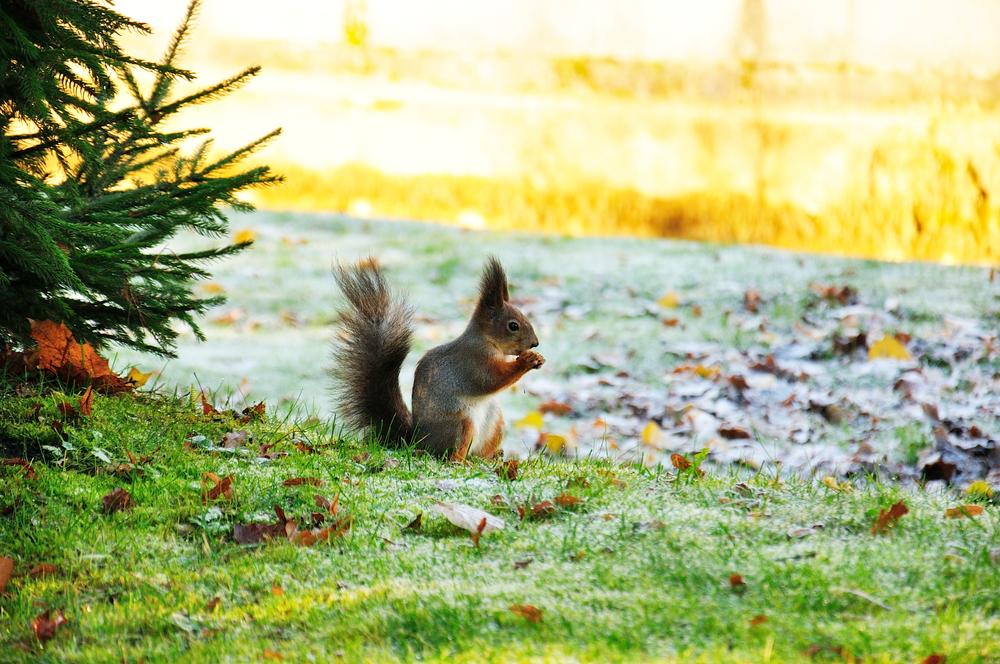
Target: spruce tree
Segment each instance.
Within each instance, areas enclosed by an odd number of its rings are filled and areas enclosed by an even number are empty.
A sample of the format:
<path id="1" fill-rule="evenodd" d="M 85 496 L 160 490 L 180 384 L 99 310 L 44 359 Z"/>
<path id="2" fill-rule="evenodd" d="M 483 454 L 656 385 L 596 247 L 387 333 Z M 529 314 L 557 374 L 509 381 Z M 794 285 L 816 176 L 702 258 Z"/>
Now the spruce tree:
<path id="1" fill-rule="evenodd" d="M 217 84 L 188 94 L 175 94 L 176 83 L 193 77 L 175 62 L 200 3 L 193 1 L 160 62 L 147 62 L 124 53 L 118 42 L 124 31 L 149 31 L 148 27 L 114 12 L 105 0 L 3 0 L 0 9 L 0 347 L 27 348 L 31 319 L 66 323 L 77 339 L 99 347 L 110 342 L 171 356 L 177 333 L 172 322 L 184 321 L 203 339 L 196 318 L 221 298 L 195 296 L 196 281 L 208 276 L 206 263 L 242 250 L 247 244 L 221 245 L 200 252 L 172 253 L 166 243 L 179 232 L 190 231 L 221 238 L 229 231 L 224 209 L 247 210 L 252 207 L 235 196 L 238 192 L 280 180 L 265 166 L 243 168 L 239 162 L 277 134 L 277 130 L 231 153 L 214 156 L 207 138 L 189 156 L 180 152 L 180 144 L 209 130 L 167 128 L 167 123 L 189 105 L 207 102 L 236 89 L 259 71 L 253 66 Z M 152 83 L 140 85 L 143 72 Z"/>

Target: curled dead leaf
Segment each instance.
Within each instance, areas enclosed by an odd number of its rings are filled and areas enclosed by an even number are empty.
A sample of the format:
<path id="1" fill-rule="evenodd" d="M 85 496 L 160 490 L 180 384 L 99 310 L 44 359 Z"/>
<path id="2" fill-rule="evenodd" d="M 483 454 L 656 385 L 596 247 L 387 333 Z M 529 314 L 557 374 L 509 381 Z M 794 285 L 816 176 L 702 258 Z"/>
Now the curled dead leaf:
<path id="1" fill-rule="evenodd" d="M 530 604 L 513 604 L 508 608 L 511 612 L 533 623 L 537 623 L 541 621 L 543 616 L 542 610 Z"/>
<path id="2" fill-rule="evenodd" d="M 49 640 L 55 636 L 57 630 L 68 622 L 62 610 L 58 609 L 54 612 L 47 610 L 35 617 L 31 622 L 32 628 L 37 639 L 42 642 Z"/>
<path id="3" fill-rule="evenodd" d="M 963 518 L 961 517 L 973 518 L 980 515 L 984 512 L 984 508 L 980 505 L 972 504 L 967 504 L 946 509 L 944 514 L 948 518 Z"/>
<path id="4" fill-rule="evenodd" d="M 901 517 L 909 512 L 908 508 L 903 501 L 899 501 L 887 509 L 880 510 L 879 514 L 872 526 L 871 533 L 876 534 L 887 532 L 890 528 L 894 527 Z"/>
<path id="5" fill-rule="evenodd" d="M 120 511 L 129 510 L 134 509 L 134 502 L 129 492 L 122 488 L 117 488 L 107 494 L 102 499 L 102 510 L 105 514 L 109 514 Z"/>

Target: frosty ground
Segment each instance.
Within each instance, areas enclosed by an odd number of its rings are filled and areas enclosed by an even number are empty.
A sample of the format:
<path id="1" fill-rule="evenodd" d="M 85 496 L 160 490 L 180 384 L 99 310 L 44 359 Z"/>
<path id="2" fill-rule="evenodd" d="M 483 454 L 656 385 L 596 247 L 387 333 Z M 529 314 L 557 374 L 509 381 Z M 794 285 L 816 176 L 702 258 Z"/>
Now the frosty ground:
<path id="1" fill-rule="evenodd" d="M 458 334 L 466 323 L 483 258 L 494 253 L 508 266 L 515 300 L 535 322 L 548 363 L 505 395 L 508 454 L 524 456 L 537 448 L 571 458 L 595 454 L 653 464 L 668 462 L 670 453 L 710 448 L 709 462 L 761 468 L 778 463 L 799 475 L 879 472 L 896 477 L 965 482 L 986 476 L 1000 466 L 997 322 L 1000 318 L 1000 286 L 989 269 L 913 263 L 885 263 L 778 251 L 765 248 L 628 238 L 573 238 L 474 231 L 424 224 L 353 219 L 336 215 L 257 213 L 233 217 L 234 230 L 252 229 L 257 240 L 248 252 L 215 265 L 216 280 L 203 286 L 206 293 L 225 292 L 230 301 L 209 317 L 205 344 L 186 334 L 174 361 L 122 353 L 117 362 L 162 370 L 161 386 L 204 389 L 239 402 L 261 399 L 325 418 L 332 412 L 325 372 L 339 298 L 330 277 L 331 264 L 373 254 L 417 309 L 416 345 L 403 371 L 404 393 L 419 353 Z M 900 341 L 910 359 L 870 359 L 869 349 L 885 337 Z M 529 414 L 545 410 L 541 425 Z"/>

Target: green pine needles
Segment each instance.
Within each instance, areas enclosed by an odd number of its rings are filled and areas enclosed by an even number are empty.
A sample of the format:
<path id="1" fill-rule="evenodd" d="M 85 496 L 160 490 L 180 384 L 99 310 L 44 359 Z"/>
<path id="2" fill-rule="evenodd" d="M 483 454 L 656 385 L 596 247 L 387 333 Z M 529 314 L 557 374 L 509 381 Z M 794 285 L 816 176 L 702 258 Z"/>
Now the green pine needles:
<path id="1" fill-rule="evenodd" d="M 225 156 L 213 155 L 209 138 L 188 156 L 180 151 L 180 143 L 209 132 L 205 129 L 166 129 L 167 122 L 188 106 L 212 100 L 235 90 L 259 71 L 253 66 L 215 85 L 187 95 L 174 95 L 175 82 L 193 77 L 174 63 L 200 5 L 193 0 L 159 64 L 123 54 L 116 41 L 123 32 L 150 29 L 111 10 L 103 0 L 4 0 L 0 10 L 0 346 L 23 347 L 29 342 L 30 319 L 64 322 L 78 339 L 99 346 L 113 343 L 171 356 L 177 334 L 172 322 L 184 321 L 202 338 L 196 318 L 222 298 L 198 298 L 192 291 L 197 280 L 207 277 L 206 263 L 244 249 L 246 244 L 226 245 L 198 252 L 174 253 L 164 244 L 182 230 L 213 237 L 223 237 L 229 229 L 223 209 L 248 210 L 251 206 L 236 197 L 240 191 L 281 181 L 267 166 L 241 167 L 241 161 L 279 133 L 278 129 Z M 140 85 L 138 72 L 153 74 L 150 86 Z"/>

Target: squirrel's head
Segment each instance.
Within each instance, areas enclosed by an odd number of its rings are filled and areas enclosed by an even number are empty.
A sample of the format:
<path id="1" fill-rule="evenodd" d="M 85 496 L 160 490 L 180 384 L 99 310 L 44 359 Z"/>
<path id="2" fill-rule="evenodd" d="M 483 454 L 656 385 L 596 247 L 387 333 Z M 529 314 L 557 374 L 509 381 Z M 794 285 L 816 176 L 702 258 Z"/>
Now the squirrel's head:
<path id="1" fill-rule="evenodd" d="M 530 348 L 536 347 L 539 342 L 531 324 L 523 313 L 509 302 L 507 278 L 501 264 L 494 256 L 487 260 L 480 283 L 480 294 L 473 320 L 481 332 L 505 355 L 517 355 Z"/>

